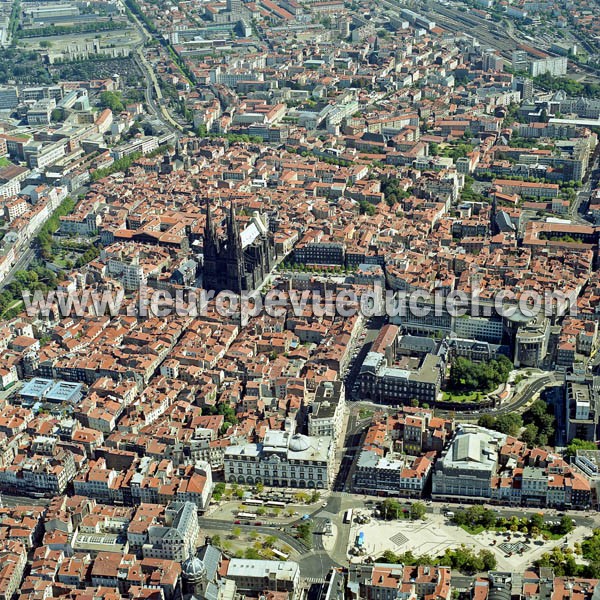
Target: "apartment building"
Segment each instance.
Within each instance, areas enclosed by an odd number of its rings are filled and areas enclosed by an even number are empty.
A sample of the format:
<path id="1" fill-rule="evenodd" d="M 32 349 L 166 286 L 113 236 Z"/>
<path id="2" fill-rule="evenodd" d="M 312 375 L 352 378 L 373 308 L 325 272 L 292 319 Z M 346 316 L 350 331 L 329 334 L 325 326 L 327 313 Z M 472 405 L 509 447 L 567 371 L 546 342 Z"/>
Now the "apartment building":
<path id="1" fill-rule="evenodd" d="M 341 242 L 327 241 L 315 241 L 301 240 L 294 252 L 294 262 L 301 264 L 338 265 L 343 265 L 345 262 L 345 255 L 346 251 L 345 244 Z"/>
<path id="2" fill-rule="evenodd" d="M 342 381 L 336 381 L 332 382 L 324 382 L 320 383 L 316 391 L 314 400 L 309 408 L 308 421 L 308 436 L 313 437 L 326 436 L 336 439 L 340 435 L 343 423 L 345 408 L 345 389 Z"/>
<path id="3" fill-rule="evenodd" d="M 556 184 L 532 182 L 517 180 L 494 179 L 492 184 L 502 189 L 503 193 L 513 194 L 515 193 L 524 197 L 547 198 L 554 198 L 558 197 L 560 187 Z"/>
<path id="4" fill-rule="evenodd" d="M 300 568 L 297 562 L 289 561 L 251 560 L 247 559 L 232 558 L 228 563 L 224 577 L 235 582 L 238 591 L 255 594 L 269 591 L 288 592 L 290 600 L 297 600 L 302 594 L 300 583 Z"/>
<path id="5" fill-rule="evenodd" d="M 141 545 L 144 558 L 152 558 L 167 559 L 182 562 L 190 557 L 190 548 L 196 548 L 199 531 L 197 508 L 196 503 L 175 501 L 170 503 L 164 511 L 164 520 L 163 524 L 150 525 L 147 530 L 147 541 Z"/>
<path id="6" fill-rule="evenodd" d="M 59 449 L 50 454 L 45 453 L 18 454 L 12 464 L 0 469 L 0 484 L 5 488 L 22 494 L 35 493 L 54 495 L 63 493 L 71 480 L 75 477 L 76 469 L 73 454 L 67 450 Z"/>
<path id="7" fill-rule="evenodd" d="M 351 600 L 393 600 L 400 597 L 405 597 L 415 600 L 427 599 L 432 600 L 449 600 L 451 596 L 451 575 L 450 568 L 444 567 L 420 566 L 416 567 L 381 563 L 373 564 L 351 564 L 348 570 L 346 592 L 346 599 Z"/>
<path id="8" fill-rule="evenodd" d="M 27 562 L 27 552 L 25 547 L 20 541 L 12 540 L 3 540 L 0 546 L 0 600 L 12 600 L 20 587 Z"/>
<path id="9" fill-rule="evenodd" d="M 382 456 L 375 450 L 362 449 L 356 462 L 352 485 L 354 493 L 412 497 L 417 498 L 421 497 L 431 474 L 433 460 L 435 453 L 426 456 L 416 457 L 390 453 L 386 456 Z"/>

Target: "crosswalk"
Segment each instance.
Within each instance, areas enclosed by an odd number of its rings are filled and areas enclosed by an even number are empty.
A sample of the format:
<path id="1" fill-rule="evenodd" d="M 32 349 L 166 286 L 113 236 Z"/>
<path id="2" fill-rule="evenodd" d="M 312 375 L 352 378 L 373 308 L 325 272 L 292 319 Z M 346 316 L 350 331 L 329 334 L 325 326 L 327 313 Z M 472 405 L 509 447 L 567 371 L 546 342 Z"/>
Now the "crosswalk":
<path id="1" fill-rule="evenodd" d="M 325 583 L 325 579 L 321 577 L 322 578 L 316 577 L 304 577 L 306 578 L 302 578 L 302 581 L 305 586 L 307 586 L 315 584 L 321 584 Z"/>

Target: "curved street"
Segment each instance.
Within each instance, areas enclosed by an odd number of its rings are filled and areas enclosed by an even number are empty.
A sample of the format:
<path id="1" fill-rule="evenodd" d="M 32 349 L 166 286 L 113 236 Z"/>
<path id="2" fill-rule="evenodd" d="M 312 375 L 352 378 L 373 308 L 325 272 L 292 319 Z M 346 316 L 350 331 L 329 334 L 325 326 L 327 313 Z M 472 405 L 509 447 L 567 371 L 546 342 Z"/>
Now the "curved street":
<path id="1" fill-rule="evenodd" d="M 139 33 L 141 40 L 140 44 L 136 46 L 135 51 L 134 60 L 144 75 L 146 82 L 146 88 L 145 92 L 146 102 L 150 111 L 172 132 L 178 134 L 184 131 L 182 127 L 172 116 L 164 105 L 162 91 L 159 83 L 151 66 L 146 59 L 143 53 L 143 48 L 147 41 L 154 38 L 133 12 L 127 10 L 124 2 L 120 0 L 122 6 L 125 13 L 129 16 L 132 23 Z"/>

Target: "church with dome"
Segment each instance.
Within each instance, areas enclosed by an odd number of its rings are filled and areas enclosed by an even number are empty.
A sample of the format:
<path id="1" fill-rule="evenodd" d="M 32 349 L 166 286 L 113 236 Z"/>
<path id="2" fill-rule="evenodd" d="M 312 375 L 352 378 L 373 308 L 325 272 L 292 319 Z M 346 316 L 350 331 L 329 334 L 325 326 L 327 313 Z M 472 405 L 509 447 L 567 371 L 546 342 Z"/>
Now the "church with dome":
<path id="1" fill-rule="evenodd" d="M 232 580 L 224 579 L 219 576 L 219 567 L 223 558 L 220 550 L 208 543 L 196 552 L 191 548 L 187 559 L 182 564 L 183 596 L 184 600 L 234 600 L 236 596 L 236 585 Z"/>
<path id="2" fill-rule="evenodd" d="M 300 565 L 294 561 L 235 558 L 231 558 L 223 554 L 207 539 L 207 543 L 196 552 L 193 546 L 189 548 L 189 556 L 182 564 L 183 600 L 237 600 L 249 595 L 254 598 L 265 598 L 274 596 L 288 600 L 299 600 L 302 595 L 300 583 Z"/>

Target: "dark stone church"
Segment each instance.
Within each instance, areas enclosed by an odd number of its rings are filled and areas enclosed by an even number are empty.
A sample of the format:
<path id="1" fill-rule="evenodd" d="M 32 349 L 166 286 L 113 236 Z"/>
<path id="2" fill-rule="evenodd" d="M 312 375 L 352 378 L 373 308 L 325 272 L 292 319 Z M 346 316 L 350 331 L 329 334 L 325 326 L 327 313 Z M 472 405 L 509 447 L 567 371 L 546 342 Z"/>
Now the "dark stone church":
<path id="1" fill-rule="evenodd" d="M 232 203 L 226 221 L 226 237 L 223 239 L 219 237 L 208 200 L 206 205 L 207 215 L 204 236 L 204 250 L 203 289 L 219 291 L 228 290 L 237 293 L 245 291 L 251 292 L 259 288 L 275 264 L 275 248 L 273 235 L 269 230 L 263 216 L 255 213 L 244 230 L 240 231 Z"/>

